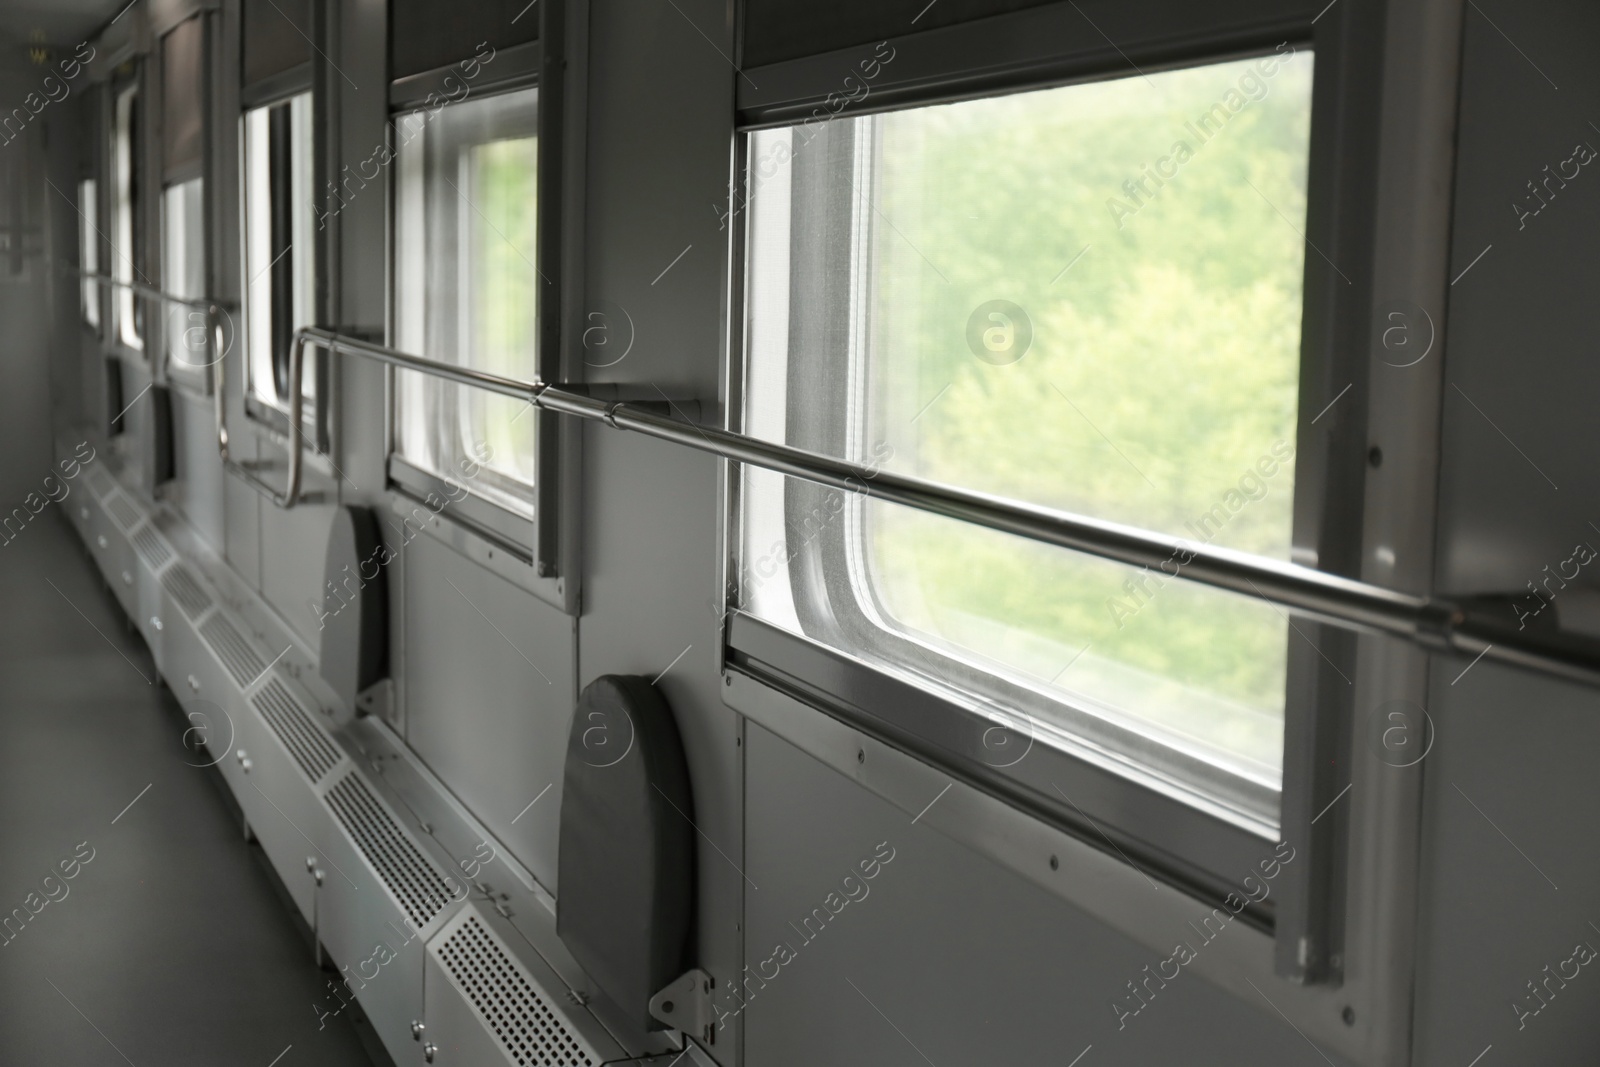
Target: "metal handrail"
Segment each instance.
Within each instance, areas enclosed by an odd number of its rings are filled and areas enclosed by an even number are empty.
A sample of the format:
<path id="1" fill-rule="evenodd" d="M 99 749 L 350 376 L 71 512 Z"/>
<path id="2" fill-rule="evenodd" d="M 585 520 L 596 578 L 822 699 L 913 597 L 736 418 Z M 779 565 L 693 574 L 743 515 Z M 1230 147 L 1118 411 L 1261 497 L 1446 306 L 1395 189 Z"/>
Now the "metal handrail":
<path id="1" fill-rule="evenodd" d="M 110 288 L 125 288 L 145 297 L 158 299 L 171 304 L 196 308 L 210 312 L 216 310 L 216 303 L 205 298 L 181 297 L 142 283 L 121 280 L 108 275 L 89 272 L 67 266 L 66 270 L 82 278 Z"/>
<path id="2" fill-rule="evenodd" d="M 644 434 L 728 459 L 1133 566 L 1161 569 L 1167 575 L 1265 601 L 1332 625 L 1402 638 L 1434 651 L 1488 659 L 1600 686 L 1600 644 L 1580 637 L 1519 630 L 1445 600 L 1404 593 L 1312 569 L 1236 551 L 1200 545 L 1116 523 L 1019 502 L 868 467 L 813 452 L 659 414 L 625 402 L 603 400 L 551 384 L 515 380 L 420 356 L 310 326 L 297 331 L 295 353 L 303 342 L 526 401 L 538 408 Z M 290 456 L 290 490 L 298 489 L 299 443 Z M 299 380 L 292 372 L 292 405 L 298 407 Z"/>
<path id="3" fill-rule="evenodd" d="M 232 459 L 230 453 L 230 440 L 226 422 L 225 375 L 224 360 L 220 354 L 215 361 L 216 373 L 214 399 L 216 441 L 219 458 L 227 472 L 241 479 L 282 509 L 292 509 L 301 499 L 304 434 L 302 424 L 303 398 L 303 355 L 307 338 L 302 331 L 297 332 L 290 346 L 289 379 L 291 384 L 288 415 L 289 433 L 287 472 L 285 488 L 279 491 L 243 464 Z M 223 332 L 220 318 L 212 322 L 212 342 L 217 352 L 222 354 Z"/>
<path id="4" fill-rule="evenodd" d="M 1335 626 L 1401 638 L 1433 651 L 1486 659 L 1600 686 L 1600 643 L 1575 635 L 1520 629 L 1446 600 L 1400 592 L 1316 570 L 1227 549 L 1195 544 L 1136 528 L 867 467 L 844 460 L 657 413 L 626 402 L 601 400 L 566 387 L 512 379 L 424 357 L 316 327 L 301 327 L 291 342 L 288 471 L 282 492 L 230 458 L 225 412 L 222 323 L 219 302 L 176 297 L 151 287 L 80 272 L 85 277 L 178 304 L 206 309 L 214 348 L 217 448 L 224 467 L 287 510 L 301 499 L 304 435 L 302 430 L 304 349 L 309 343 L 333 354 L 349 354 L 525 401 L 538 408 L 639 433 L 738 462 L 1136 567 L 1158 568 L 1168 576 L 1248 596 Z"/>
<path id="5" fill-rule="evenodd" d="M 213 390 L 217 449 L 224 469 L 245 481 L 281 508 L 291 508 L 301 500 L 301 457 L 302 449 L 300 419 L 303 402 L 301 371 L 305 339 L 297 335 L 291 347 L 290 376 L 293 383 L 290 402 L 291 440 L 289 451 L 289 475 L 286 488 L 280 493 L 251 470 L 231 458 L 226 417 L 225 329 L 221 302 L 206 298 L 182 297 L 143 283 L 127 281 L 65 265 L 64 271 L 108 288 L 123 288 L 148 298 L 160 300 L 169 304 L 203 310 L 207 319 L 207 335 L 211 348 L 211 359 L 208 365 L 214 368 Z"/>

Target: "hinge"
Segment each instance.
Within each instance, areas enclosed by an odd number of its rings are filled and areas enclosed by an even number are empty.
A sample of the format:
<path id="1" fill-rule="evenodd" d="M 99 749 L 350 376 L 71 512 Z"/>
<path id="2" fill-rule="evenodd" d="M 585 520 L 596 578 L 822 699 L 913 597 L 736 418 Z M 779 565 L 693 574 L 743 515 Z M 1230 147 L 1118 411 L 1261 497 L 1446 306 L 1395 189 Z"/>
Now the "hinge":
<path id="1" fill-rule="evenodd" d="M 651 1016 L 663 1023 L 708 1044 L 713 1042 L 714 1011 L 712 997 L 714 983 L 710 974 L 696 967 L 677 978 L 652 997 L 648 1005 Z"/>

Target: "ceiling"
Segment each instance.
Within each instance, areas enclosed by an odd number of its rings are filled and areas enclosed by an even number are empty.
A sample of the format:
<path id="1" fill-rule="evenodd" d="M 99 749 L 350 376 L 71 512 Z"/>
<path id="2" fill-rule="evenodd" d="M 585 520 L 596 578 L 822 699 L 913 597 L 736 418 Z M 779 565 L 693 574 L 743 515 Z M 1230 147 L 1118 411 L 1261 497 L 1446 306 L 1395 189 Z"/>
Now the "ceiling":
<path id="1" fill-rule="evenodd" d="M 0 37 L 16 43 L 38 42 L 41 37 L 45 43 L 69 49 L 97 32 L 126 4 L 128 0 L 0 0 Z"/>

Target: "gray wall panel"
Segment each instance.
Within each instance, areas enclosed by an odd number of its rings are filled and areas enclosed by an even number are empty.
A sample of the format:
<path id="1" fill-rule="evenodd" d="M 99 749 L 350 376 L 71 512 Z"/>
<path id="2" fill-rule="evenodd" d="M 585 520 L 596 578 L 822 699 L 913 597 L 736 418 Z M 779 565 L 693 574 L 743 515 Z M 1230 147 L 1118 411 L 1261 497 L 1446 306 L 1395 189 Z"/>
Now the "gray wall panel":
<path id="1" fill-rule="evenodd" d="M 213 404 L 209 398 L 190 394 L 175 387 L 172 391 L 174 447 L 177 477 L 167 490 L 169 499 L 216 551 L 222 551 L 225 541 L 225 530 L 223 481 L 225 476 L 217 455 Z"/>
<path id="2" fill-rule="evenodd" d="M 344 202 L 329 219 L 339 245 L 336 322 L 381 339 L 385 324 L 387 267 L 385 263 L 388 213 L 386 185 L 391 175 L 377 165 L 388 136 L 387 93 L 352 90 L 340 80 L 336 86 L 340 108 L 340 165 L 349 164 L 351 174 L 364 178 L 378 171 L 378 176 L 359 189 L 354 181 L 345 187 Z M 384 370 L 379 364 L 348 357 L 335 362 L 331 371 L 339 379 L 338 408 L 334 430 L 341 468 L 350 480 L 340 482 L 342 498 L 370 501 L 380 494 L 384 484 Z M 387 35 L 387 4 L 367 1 L 342 5 L 339 44 L 341 69 L 358 86 L 382 86 L 387 80 L 387 51 L 378 45 Z"/>
<path id="3" fill-rule="evenodd" d="M 622 0 L 600 0 L 592 5 L 588 189 L 588 308 L 616 319 L 616 306 L 626 311 L 635 331 L 629 356 L 611 366 L 588 371 L 590 380 L 654 384 L 675 396 L 715 397 L 719 378 L 720 296 L 728 240 L 719 215 L 725 208 L 731 149 L 734 70 L 724 55 L 732 55 L 724 5 L 710 0 L 647 7 Z M 595 363 L 616 358 L 610 349 Z"/>
<path id="4" fill-rule="evenodd" d="M 618 310 L 633 322 L 633 349 L 614 366 L 589 371 L 591 380 L 630 383 L 650 395 L 656 386 L 676 398 L 703 399 L 696 417 L 715 422 L 720 373 L 720 314 L 727 246 L 714 205 L 726 200 L 735 74 L 727 5 L 711 0 L 642 6 L 618 0 L 600 0 L 592 5 L 589 85 L 586 309 L 604 312 L 618 342 Z M 719 976 L 735 974 L 740 966 L 740 920 L 747 884 L 742 880 L 741 755 L 738 717 L 722 704 L 717 670 L 718 620 L 707 604 L 720 587 L 717 461 L 682 449 L 589 426 L 583 430 L 583 578 L 579 686 L 606 672 L 654 677 L 674 710 L 690 764 L 697 828 L 698 964 Z M 738 1042 L 723 1035 L 711 1052 L 724 1064 L 734 1063 Z"/>
<path id="5" fill-rule="evenodd" d="M 1600 891 L 1600 858 L 1586 829 L 1600 822 L 1600 787 L 1591 765 L 1600 745 L 1600 703 L 1591 689 L 1537 680 L 1503 667 L 1480 664 L 1451 688 L 1462 667 L 1446 662 L 1435 669 L 1433 685 L 1449 697 L 1433 710 L 1439 734 L 1427 762 L 1422 935 L 1416 1022 L 1417 1067 L 1467 1064 L 1492 1044 L 1495 1062 L 1561 1067 L 1593 1064 L 1600 1045 L 1600 1015 L 1592 1009 L 1600 985 L 1595 962 L 1579 967 L 1565 963 L 1581 941 L 1600 951 L 1600 911 L 1593 906 Z M 1547 980 L 1546 966 L 1571 978 L 1540 987 L 1544 1008 L 1526 984 Z"/>
<path id="6" fill-rule="evenodd" d="M 1587 46 L 1600 34 L 1600 12 L 1590 6 L 1528 8 L 1498 0 L 1467 16 L 1453 248 L 1446 367 L 1444 453 L 1448 458 L 1441 475 L 1440 586 L 1453 592 L 1522 591 L 1545 567 L 1569 558 L 1575 540 L 1600 537 L 1588 523 L 1600 521 L 1592 503 L 1600 496 L 1600 470 L 1577 429 L 1594 426 L 1594 397 L 1600 394 L 1600 364 L 1595 361 L 1592 307 L 1583 294 L 1594 286 L 1594 252 L 1600 233 L 1600 158 L 1587 165 L 1562 189 L 1558 175 L 1549 187 L 1547 206 L 1519 221 L 1515 204 L 1541 205 L 1528 186 L 1561 168 L 1579 142 L 1600 151 L 1600 132 L 1590 123 L 1600 111 L 1600 73 Z"/>
<path id="7" fill-rule="evenodd" d="M 12 238 L 38 254 L 14 258 L 9 251 L 0 260 L 0 321 L 6 324 L 0 367 L 6 387 L 0 390 L 0 454 L 6 457 L 0 477 L 0 512 L 8 513 L 31 492 L 41 492 L 41 480 L 54 472 L 50 423 L 50 363 L 51 317 L 40 312 L 54 287 L 49 265 L 44 260 L 47 233 L 56 232 L 65 246 L 55 253 L 63 260 L 74 259 L 77 233 L 75 209 L 44 185 L 47 162 L 44 121 L 36 120 L 2 148 L 8 155 L 0 159 L 0 194 L 6 209 L 0 216 L 0 225 L 14 218 L 24 232 Z M 5 99 L 21 101 L 33 89 L 31 73 L 19 63 L 0 72 L 0 89 Z M 50 179 L 71 196 L 76 196 L 75 167 L 56 165 Z"/>
<path id="8" fill-rule="evenodd" d="M 763 729 L 748 728 L 746 872 L 758 887 L 747 893 L 746 965 L 762 967 L 781 941 L 794 955 L 747 1003 L 745 1061 L 763 1067 L 985 1063 L 1072 1064 L 1142 1067 L 1164 1063 L 1201 1067 L 1264 1064 L 1286 1067 L 1342 1062 L 1314 1047 L 1277 1017 L 1267 1002 L 1244 1003 L 1184 970 L 1163 986 L 1153 981 L 1145 1008 L 1120 1020 L 1112 1002 L 1132 996 L 1126 985 L 1157 969 L 1162 958 L 928 828 Z M 886 841 L 894 856 L 862 890 L 843 886 L 843 879 Z M 802 929 L 803 919 L 819 907 L 837 916 Z M 828 895 L 849 891 L 861 899 L 841 906 Z M 1206 950 L 1194 934 L 1174 930 L 1174 936 Z"/>
<path id="9" fill-rule="evenodd" d="M 223 480 L 227 521 L 225 532 L 227 561 L 249 585 L 259 591 L 261 582 L 260 542 L 261 538 L 261 508 L 271 507 L 248 485 L 236 477 L 226 476 Z M 246 433 L 234 433 L 231 447 L 235 460 L 255 459 L 258 452 L 254 436 Z M 230 420 L 230 432 L 235 424 Z"/>
<path id="10" fill-rule="evenodd" d="M 494 834 L 553 892 L 557 886 L 556 862 L 562 770 L 575 695 L 573 679 L 573 622 L 569 617 L 497 577 L 427 535 L 418 535 L 402 549 L 407 657 L 403 669 L 407 740 L 416 752 Z"/>
<path id="11" fill-rule="evenodd" d="M 1553 180 L 1538 201 L 1527 184 L 1559 171 L 1579 141 L 1600 150 L 1600 132 L 1592 126 L 1600 84 L 1591 44 L 1600 34 L 1600 12 L 1587 5 L 1522 5 L 1481 0 L 1467 14 L 1449 318 L 1440 496 L 1439 588 L 1444 592 L 1521 591 L 1533 608 L 1527 585 L 1557 572 L 1580 540 L 1600 548 L 1599 473 L 1589 455 L 1600 375 L 1594 360 L 1593 316 L 1584 293 L 1594 287 L 1594 249 L 1600 238 L 1600 181 L 1591 161 L 1564 185 Z M 1558 976 L 1540 991 L 1550 1002 L 1536 1015 L 1520 1015 L 1541 1005 L 1525 984 L 1564 969 L 1579 941 L 1600 948 L 1594 899 L 1600 890 L 1600 860 L 1576 828 L 1593 826 L 1600 812 L 1592 755 L 1600 745 L 1600 694 L 1488 665 L 1437 664 L 1432 683 L 1437 742 L 1425 765 L 1426 802 L 1415 1062 L 1421 1067 L 1465 1064 L 1493 1045 L 1482 1063 L 1593 1064 L 1600 1037 L 1587 965 L 1564 988 Z M 1555 612 L 1566 612 L 1598 584 L 1590 566 L 1567 588 L 1552 580 Z"/>
<path id="12" fill-rule="evenodd" d="M 314 504 L 302 502 L 289 512 L 280 509 L 261 499 L 260 592 L 301 637 L 315 648 L 319 643 L 319 630 L 315 605 L 321 603 L 324 591 L 323 565 L 327 549 L 327 539 L 334 510 L 331 504 Z M 275 456 L 276 465 L 267 475 L 276 485 L 283 479 L 281 451 L 269 449 Z M 307 472 L 306 485 L 323 489 L 323 499 L 328 500 L 326 488 Z"/>

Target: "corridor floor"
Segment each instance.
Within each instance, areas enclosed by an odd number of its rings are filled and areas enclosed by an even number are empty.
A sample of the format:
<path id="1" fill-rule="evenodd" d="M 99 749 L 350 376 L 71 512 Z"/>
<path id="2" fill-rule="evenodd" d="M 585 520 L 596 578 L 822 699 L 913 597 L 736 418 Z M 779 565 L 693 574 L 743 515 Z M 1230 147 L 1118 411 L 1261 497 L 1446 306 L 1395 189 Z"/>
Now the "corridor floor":
<path id="1" fill-rule="evenodd" d="M 0 853 L 0 917 L 9 916 L 0 944 L 0 1065 L 136 1065 L 140 1067 L 296 1067 L 369 1064 L 348 1014 L 322 1019 L 330 976 L 316 968 L 307 944 L 213 781 L 204 759 L 183 746 L 184 722 L 137 635 L 131 633 L 64 518 L 56 507 L 0 546 Z"/>

